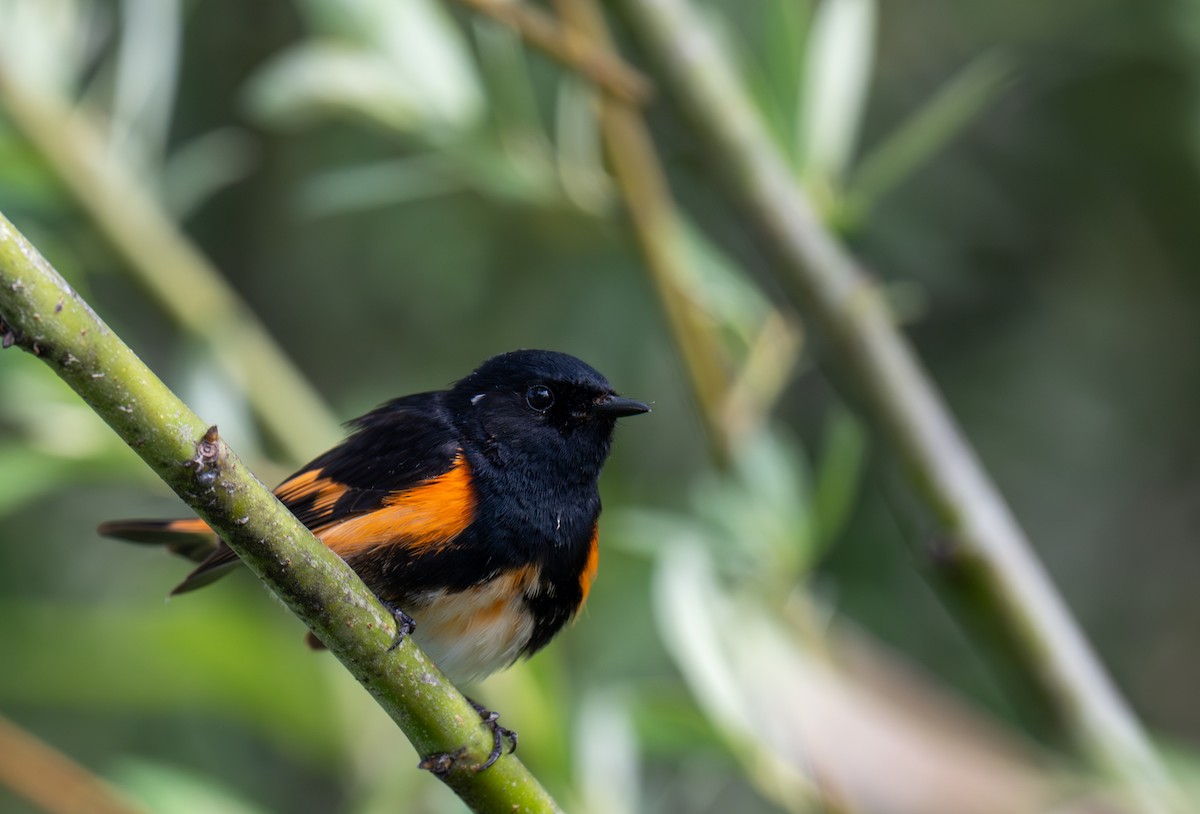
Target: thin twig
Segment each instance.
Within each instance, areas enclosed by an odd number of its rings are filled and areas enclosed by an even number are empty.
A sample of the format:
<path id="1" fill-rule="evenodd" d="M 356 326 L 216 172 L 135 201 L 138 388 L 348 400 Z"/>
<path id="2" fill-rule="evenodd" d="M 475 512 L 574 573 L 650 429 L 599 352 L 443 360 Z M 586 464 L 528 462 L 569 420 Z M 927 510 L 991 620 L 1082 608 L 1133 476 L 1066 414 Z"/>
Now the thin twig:
<path id="1" fill-rule="evenodd" d="M 1149 812 L 1179 811 L 1178 795 L 1141 727 L 1116 690 L 1048 578 L 1000 494 L 989 479 L 888 310 L 881 293 L 821 223 L 738 82 L 725 54 L 687 0 L 625 0 L 620 7 L 649 54 L 661 64 L 664 84 L 690 117 L 695 131 L 717 158 L 711 163 L 776 256 L 776 268 L 801 311 L 828 347 L 825 362 L 855 389 L 860 403 L 909 469 L 916 488 L 957 545 L 957 557 L 1019 646 L 1026 673 L 1039 681 L 1080 742 L 1100 766 L 1123 780 Z"/>
<path id="2" fill-rule="evenodd" d="M 43 360 L 95 410 L 309 627 L 383 707 L 426 759 L 466 749 L 459 760 L 425 764 L 446 769 L 437 775 L 476 812 L 555 812 L 556 804 L 515 756 L 507 755 L 486 771 L 473 770 L 491 750 L 492 740 L 478 714 L 410 639 L 394 649 L 394 618 L 341 558 L 315 538 L 246 468 L 220 438 L 216 426 L 208 427 L 168 390 L 2 215 L 0 217 L 0 345 L 19 347 Z M 56 644 L 69 648 L 69 637 Z"/>
<path id="3" fill-rule="evenodd" d="M 609 49 L 602 48 L 563 29 L 554 18 L 537 8 L 517 0 L 458 0 L 464 5 L 483 15 L 487 16 L 516 31 L 526 42 L 615 96 L 633 105 L 643 105 L 653 96 L 653 86 L 645 76 L 624 62 Z"/>
<path id="4" fill-rule="evenodd" d="M 102 779 L 68 757 L 0 715 L 0 783 L 48 814 L 144 814 L 145 809 L 127 799 Z"/>
<path id="5" fill-rule="evenodd" d="M 688 292 L 682 266 L 684 258 L 680 218 L 647 128 L 637 109 L 615 95 L 603 95 L 598 101 L 601 128 L 617 185 L 621 192 L 653 284 L 688 375 L 700 414 L 718 461 L 729 460 L 731 437 L 721 409 L 732 386 L 731 362 L 711 328 L 711 321 Z M 603 16 L 591 3 L 565 0 L 556 4 L 566 28 L 576 40 L 604 50 L 613 47 Z"/>

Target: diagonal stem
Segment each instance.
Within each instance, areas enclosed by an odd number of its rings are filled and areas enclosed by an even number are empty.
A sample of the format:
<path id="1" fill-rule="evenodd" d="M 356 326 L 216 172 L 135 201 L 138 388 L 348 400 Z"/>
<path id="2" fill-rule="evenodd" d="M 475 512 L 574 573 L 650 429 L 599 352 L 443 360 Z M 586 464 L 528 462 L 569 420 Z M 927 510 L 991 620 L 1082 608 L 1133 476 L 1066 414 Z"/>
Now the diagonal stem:
<path id="1" fill-rule="evenodd" d="M 0 783 L 47 814 L 69 814 L 85 811 L 95 814 L 145 814 L 145 809 L 81 765 L 0 715 Z"/>
<path id="2" fill-rule="evenodd" d="M 1178 811 L 1177 793 L 1140 725 L 1115 688 L 1032 551 L 1025 536 L 889 312 L 878 288 L 822 224 L 763 125 L 716 41 L 687 0 L 624 0 L 620 8 L 649 54 L 661 65 L 664 90 L 687 112 L 697 135 L 717 158 L 709 166 L 722 168 L 720 179 L 767 242 L 782 282 L 826 346 L 825 361 L 854 392 L 863 409 L 908 468 L 917 490 L 955 544 L 959 568 L 1016 645 L 1026 673 L 1036 679 L 1095 763 L 1123 780 L 1149 811 Z"/>
<path id="3" fill-rule="evenodd" d="M 514 30 L 529 44 L 570 68 L 599 87 L 630 104 L 639 105 L 646 103 L 653 93 L 652 85 L 646 77 L 623 61 L 610 49 L 598 47 L 587 40 L 574 37 L 560 26 L 557 20 L 537 7 L 518 0 L 458 0 L 461 4 Z"/>

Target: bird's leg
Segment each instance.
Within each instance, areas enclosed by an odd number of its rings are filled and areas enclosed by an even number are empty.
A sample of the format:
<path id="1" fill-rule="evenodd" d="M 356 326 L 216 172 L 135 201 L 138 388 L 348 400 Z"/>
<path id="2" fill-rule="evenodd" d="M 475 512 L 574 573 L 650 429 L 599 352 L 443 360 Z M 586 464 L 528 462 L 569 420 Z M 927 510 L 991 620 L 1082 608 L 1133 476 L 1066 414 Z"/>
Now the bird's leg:
<path id="1" fill-rule="evenodd" d="M 395 650 L 407 637 L 413 633 L 416 627 L 415 621 L 403 610 L 395 604 L 386 600 L 381 600 L 382 605 L 392 614 L 396 624 L 396 634 L 392 644 L 388 649 L 388 653 Z"/>

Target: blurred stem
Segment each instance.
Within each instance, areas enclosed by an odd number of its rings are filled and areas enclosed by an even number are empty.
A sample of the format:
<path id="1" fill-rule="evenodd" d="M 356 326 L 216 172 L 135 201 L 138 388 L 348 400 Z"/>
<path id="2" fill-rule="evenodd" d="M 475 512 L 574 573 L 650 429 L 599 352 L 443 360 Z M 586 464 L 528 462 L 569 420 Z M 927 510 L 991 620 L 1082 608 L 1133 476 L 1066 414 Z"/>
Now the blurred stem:
<path id="1" fill-rule="evenodd" d="M 600 98 L 600 125 L 615 177 L 625 202 L 652 281 L 685 366 L 707 432 L 720 463 L 729 459 L 731 435 L 723 419 L 723 405 L 732 384 L 728 356 L 718 343 L 709 318 L 695 302 L 686 289 L 683 265 L 686 261 L 679 217 L 647 128 L 637 110 L 611 95 Z M 597 48 L 610 49 L 612 45 L 603 16 L 592 0 L 562 0 L 557 4 L 565 24 L 580 40 L 594 43 Z"/>
<path id="2" fill-rule="evenodd" d="M 728 355 L 719 343 L 711 318 L 689 293 L 683 265 L 689 261 L 683 243 L 681 223 L 649 132 L 631 96 L 608 83 L 596 83 L 605 92 L 599 99 L 601 128 L 618 187 L 626 204 L 650 276 L 681 355 L 710 445 L 719 463 L 724 463 L 739 432 L 753 427 L 778 390 L 757 364 L 754 375 L 734 380 Z M 494 0 L 459 0 L 466 5 L 505 21 L 496 11 L 540 20 L 535 26 L 511 25 L 529 43 L 539 48 L 540 28 L 569 44 L 575 53 L 612 54 L 613 45 L 600 9 L 587 0 L 560 0 L 556 4 L 564 24 L 520 3 Z M 780 313 L 771 313 L 752 353 L 753 360 L 774 362 L 776 370 L 790 371 L 800 337 Z M 563 59 L 563 63 L 588 77 L 581 62 Z"/>
<path id="3" fill-rule="evenodd" d="M 492 738 L 474 710 L 410 639 L 393 651 L 393 618 L 344 561 L 314 537 L 247 469 L 211 428 L 194 415 L 127 347 L 1 214 L 0 219 L 0 335 L 3 347 L 18 346 L 43 360 L 73 388 L 153 470 L 229 544 L 244 562 L 299 616 L 399 725 L 422 756 L 467 750 L 440 778 L 476 812 L 557 811 L 555 803 L 514 756 L 505 756 L 485 772 L 472 770 L 491 749 Z M 69 636 L 57 644 L 69 648 Z"/>
<path id="4" fill-rule="evenodd" d="M 595 46 L 585 40 L 573 37 L 559 25 L 557 21 L 538 8 L 517 0 L 458 0 L 461 4 L 480 14 L 491 18 L 516 32 L 528 43 L 623 101 L 635 105 L 645 104 L 652 95 L 652 85 L 646 77 L 619 59 L 612 50 Z"/>
<path id="5" fill-rule="evenodd" d="M 1178 811 L 1178 795 L 1140 725 L 1117 692 L 1040 565 L 1015 519 L 985 472 L 892 317 L 878 288 L 821 224 L 759 119 L 716 40 L 686 0 L 624 0 L 620 7 L 649 54 L 661 64 L 664 86 L 690 117 L 697 136 L 708 143 L 721 179 L 777 257 L 776 270 L 799 308 L 826 344 L 825 364 L 854 390 L 861 406 L 909 469 L 915 487 L 957 546 L 955 556 L 973 576 L 982 600 L 1019 646 L 1026 674 L 1041 684 L 1076 737 L 1098 765 L 1122 779 L 1148 812 Z"/>
<path id="6" fill-rule="evenodd" d="M 794 318 L 789 318 L 778 310 L 773 310 L 768 315 L 749 349 L 741 367 L 726 393 L 721 406 L 721 421 L 732 438 L 743 438 L 751 436 L 765 418 L 766 406 L 775 404 L 791 379 L 803 345 L 803 331 Z"/>
<path id="7" fill-rule="evenodd" d="M 17 795 L 49 814 L 144 814 L 145 809 L 126 799 L 105 781 L 71 759 L 0 715 L 0 781 Z"/>
<path id="8" fill-rule="evenodd" d="M 124 259 L 130 271 L 178 324 L 206 345 L 241 388 L 262 427 L 291 460 L 304 460 L 340 437 L 337 422 L 297 369 L 211 263 L 203 257 L 127 167 L 121 165 L 87 115 L 47 88 L 30 91 L 0 69 L 0 104 L 102 233 Z"/>

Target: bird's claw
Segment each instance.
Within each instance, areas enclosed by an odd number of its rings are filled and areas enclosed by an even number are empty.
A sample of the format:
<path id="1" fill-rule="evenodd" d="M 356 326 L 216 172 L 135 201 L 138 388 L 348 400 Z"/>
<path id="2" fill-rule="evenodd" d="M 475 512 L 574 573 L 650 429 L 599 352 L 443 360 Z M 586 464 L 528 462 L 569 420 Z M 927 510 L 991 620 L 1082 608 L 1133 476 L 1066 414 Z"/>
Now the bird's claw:
<path id="1" fill-rule="evenodd" d="M 394 650 L 402 644 L 405 639 L 415 631 L 416 627 L 415 621 L 403 610 L 397 606 L 384 600 L 382 603 L 386 609 L 390 612 L 394 619 L 396 624 L 396 632 L 394 640 L 388 650 L 389 653 Z"/>
<path id="2" fill-rule="evenodd" d="M 501 725 L 498 722 L 500 716 L 498 712 L 488 710 L 480 704 L 468 698 L 472 706 L 480 715 L 483 724 L 491 730 L 493 737 L 493 747 L 486 761 L 477 768 L 476 772 L 484 771 L 495 763 L 503 752 L 504 739 L 508 739 L 510 744 L 509 753 L 515 752 L 519 740 L 517 732 Z"/>

